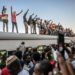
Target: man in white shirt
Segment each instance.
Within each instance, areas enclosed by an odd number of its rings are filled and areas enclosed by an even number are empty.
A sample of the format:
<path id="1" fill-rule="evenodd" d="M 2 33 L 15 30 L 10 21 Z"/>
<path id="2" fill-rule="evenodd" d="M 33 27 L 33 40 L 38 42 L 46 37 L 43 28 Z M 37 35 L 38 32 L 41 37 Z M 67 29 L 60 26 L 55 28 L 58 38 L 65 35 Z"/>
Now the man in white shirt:
<path id="1" fill-rule="evenodd" d="M 25 46 L 25 42 L 22 42 L 20 46 L 19 45 L 19 50 L 22 51 L 22 55 L 23 55 L 26 49 Z"/>

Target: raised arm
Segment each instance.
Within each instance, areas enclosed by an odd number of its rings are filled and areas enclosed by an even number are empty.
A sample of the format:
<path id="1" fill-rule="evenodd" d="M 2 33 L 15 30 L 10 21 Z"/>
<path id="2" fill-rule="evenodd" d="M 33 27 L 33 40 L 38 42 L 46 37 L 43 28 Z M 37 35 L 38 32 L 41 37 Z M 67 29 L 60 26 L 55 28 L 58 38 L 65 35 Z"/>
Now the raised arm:
<path id="1" fill-rule="evenodd" d="M 32 17 L 34 14 L 34 13 L 30 15 L 29 19 L 32 19 Z"/>
<path id="2" fill-rule="evenodd" d="M 36 14 L 33 19 L 34 19 L 38 16 Z"/>
<path id="3" fill-rule="evenodd" d="M 34 13 L 31 15 L 30 14 L 31 18 L 34 14 Z"/>
<path id="4" fill-rule="evenodd" d="M 49 20 L 48 23 L 49 23 L 53 20 Z"/>
<path id="5" fill-rule="evenodd" d="M 12 13 L 12 5 L 11 7 L 11 15 Z"/>
<path id="6" fill-rule="evenodd" d="M 33 14 L 34 16 L 34 13 L 29 16 L 29 21 L 28 19 L 29 23 L 32 19 Z"/>
<path id="7" fill-rule="evenodd" d="M 23 19 L 25 19 L 27 14 L 29 10 L 29 8 L 25 13 L 23 17 Z"/>
<path id="8" fill-rule="evenodd" d="M 23 11 L 22 9 L 17 15 L 16 13 L 16 16 L 20 15 Z"/>

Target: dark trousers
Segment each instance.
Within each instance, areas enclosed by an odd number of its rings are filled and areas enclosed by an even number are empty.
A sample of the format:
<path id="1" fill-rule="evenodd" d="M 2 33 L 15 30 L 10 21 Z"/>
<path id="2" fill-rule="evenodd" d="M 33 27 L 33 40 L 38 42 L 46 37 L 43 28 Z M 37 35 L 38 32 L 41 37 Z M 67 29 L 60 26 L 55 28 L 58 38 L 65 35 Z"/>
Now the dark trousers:
<path id="1" fill-rule="evenodd" d="M 36 34 L 36 25 L 33 25 L 33 33 Z"/>
<path id="2" fill-rule="evenodd" d="M 18 29 L 16 21 L 14 24 L 12 21 L 12 32 L 14 32 L 14 25 L 16 28 L 17 33 L 18 33 Z"/>
<path id="3" fill-rule="evenodd" d="M 28 23 L 26 22 L 24 22 L 25 29 L 25 33 L 28 34 Z"/>
<path id="4" fill-rule="evenodd" d="M 31 35 L 32 33 L 36 34 L 36 25 L 31 24 L 30 27 L 31 25 Z"/>
<path id="5" fill-rule="evenodd" d="M 3 32 L 5 32 L 5 25 L 6 27 L 6 32 L 8 32 L 8 21 L 3 21 Z"/>

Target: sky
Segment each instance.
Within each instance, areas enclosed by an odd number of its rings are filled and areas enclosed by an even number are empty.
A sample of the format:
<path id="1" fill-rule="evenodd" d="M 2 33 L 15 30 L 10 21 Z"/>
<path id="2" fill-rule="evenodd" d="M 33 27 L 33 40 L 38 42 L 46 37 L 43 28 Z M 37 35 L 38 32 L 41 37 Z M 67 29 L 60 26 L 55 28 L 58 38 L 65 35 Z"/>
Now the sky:
<path id="1" fill-rule="evenodd" d="M 37 13 L 38 17 L 39 17 L 43 19 L 44 21 L 44 19 L 51 20 L 49 19 L 53 20 L 54 23 L 58 24 L 60 22 L 63 26 L 65 28 L 69 28 L 73 30 L 75 33 L 75 0 L 0 0 L 0 15 L 1 13 L 3 4 L 4 5 L 5 5 L 7 9 L 7 13 L 9 14 L 9 32 L 13 31 L 12 30 L 11 17 L 10 7 L 12 6 L 14 11 L 16 11 L 16 13 L 20 12 L 23 8 L 23 13 L 18 16 L 17 15 L 17 20 L 18 28 L 20 33 L 24 33 L 24 29 L 23 18 L 23 14 L 27 11 L 25 10 L 29 9 L 29 14 L 28 12 L 27 19 L 33 12 L 36 16 Z M 0 24 L 0 31 L 2 31 L 3 25 L 1 21 Z"/>

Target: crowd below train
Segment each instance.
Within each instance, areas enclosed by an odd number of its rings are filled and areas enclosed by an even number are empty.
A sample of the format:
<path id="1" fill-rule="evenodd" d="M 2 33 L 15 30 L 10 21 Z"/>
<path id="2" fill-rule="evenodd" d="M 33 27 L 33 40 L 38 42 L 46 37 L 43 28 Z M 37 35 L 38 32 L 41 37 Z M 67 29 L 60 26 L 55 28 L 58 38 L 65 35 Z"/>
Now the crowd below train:
<path id="1" fill-rule="evenodd" d="M 75 75 L 75 43 L 64 44 L 64 48 L 60 43 L 59 48 L 58 45 L 52 44 L 54 45 L 45 46 L 47 45 L 41 45 L 35 48 L 29 47 L 27 47 L 26 49 L 25 44 L 23 41 L 20 46 L 15 50 L 17 51 L 13 51 L 10 55 L 8 52 L 8 56 L 6 51 L 4 54 L 0 52 L 0 75 Z"/>

